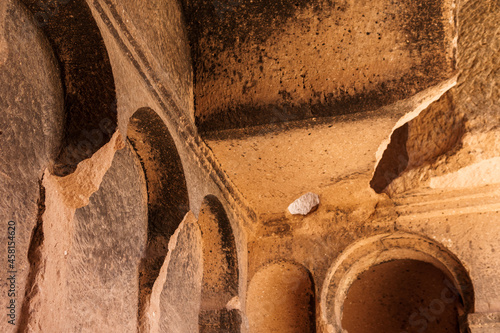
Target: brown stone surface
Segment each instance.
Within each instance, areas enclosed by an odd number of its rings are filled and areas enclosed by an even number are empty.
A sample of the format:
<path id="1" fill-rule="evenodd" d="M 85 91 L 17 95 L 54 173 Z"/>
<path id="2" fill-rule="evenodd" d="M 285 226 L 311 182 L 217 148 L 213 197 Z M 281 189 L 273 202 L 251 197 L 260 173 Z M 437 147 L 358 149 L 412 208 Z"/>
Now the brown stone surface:
<path id="1" fill-rule="evenodd" d="M 0 22 L 1 20 L 0 27 L 0 65 L 3 65 L 6 60 L 7 60 L 8 54 L 8 46 L 7 42 L 5 38 L 5 24 L 6 18 L 8 1 L 4 1 L 0 6 Z"/>
<path id="2" fill-rule="evenodd" d="M 67 252 L 69 303 L 67 332 L 137 332 L 137 314 L 139 287 L 138 282 L 138 272 L 140 260 L 144 255 L 147 241 L 147 196 L 144 175 L 139 160 L 130 146 L 117 152 L 112 165 L 104 177 L 99 190 L 91 196 L 89 205 L 76 210 L 74 218 L 74 237 Z"/>
<path id="3" fill-rule="evenodd" d="M 180 1 L 173 0 L 144 2 L 139 0 L 106 0 L 110 5 L 115 6 L 118 13 L 122 14 L 127 28 L 133 36 L 137 44 L 143 47 L 144 53 L 141 55 L 155 71 L 157 78 L 162 85 L 170 88 L 172 98 L 187 118 L 194 122 L 193 89 L 193 77 L 191 55 L 187 34 L 187 29 Z"/>
<path id="4" fill-rule="evenodd" d="M 42 0 L 20 0 L 31 11 L 33 19 L 39 29 L 47 37 L 59 63 L 61 70 L 60 76 L 64 87 L 65 99 L 64 109 L 66 114 L 63 145 L 55 164 L 53 172 L 60 176 L 72 173 L 80 161 L 90 157 L 109 141 L 115 131 L 117 122 L 116 98 L 113 75 L 107 51 L 96 23 L 86 2 L 81 0 L 71 1 L 62 0 L 58 1 Z"/>
<path id="5" fill-rule="evenodd" d="M 199 321 L 200 332 L 204 333 L 217 332 L 239 332 L 241 321 L 239 310 L 240 306 L 231 307 L 229 303 L 234 302 L 238 294 L 239 272 L 236 244 L 230 222 L 220 201 L 214 195 L 209 195 L 204 199 L 202 208 L 199 214 L 198 222 L 202 234 L 203 256 L 203 272 L 201 302 Z"/>
<path id="6" fill-rule="evenodd" d="M 75 210 L 84 206 L 89 203 L 89 197 L 98 190 L 104 175 L 111 165 L 116 150 L 123 147 L 123 142 L 120 135 L 117 131 L 112 139 L 91 158 L 83 161 L 79 164 L 74 173 L 64 177 L 58 177 L 46 171 L 41 185 L 44 190 L 44 196 L 36 226 L 33 231 L 28 257 L 31 263 L 29 275 L 26 285 L 26 296 L 21 310 L 20 325 L 20 331 L 32 330 L 60 332 L 65 330 L 68 324 L 66 320 L 67 315 L 69 294 L 68 283 L 68 269 L 66 257 L 74 235 L 74 226 L 73 221 Z M 50 308 L 50 311 L 39 310 L 45 307 Z"/>
<path id="7" fill-rule="evenodd" d="M 260 218 L 275 218 L 285 215 L 288 205 L 303 194 L 312 191 L 318 194 L 322 203 L 328 206 L 339 200 L 335 187 L 342 181 L 355 181 L 363 176 L 372 176 L 374 166 L 377 161 L 378 152 L 399 119 L 425 107 L 438 98 L 453 85 L 453 78 L 429 89 L 407 100 L 402 101 L 368 114 L 364 117 L 352 116 L 341 118 L 332 118 L 302 123 L 283 128 L 279 126 L 272 128 L 260 127 L 247 131 L 224 132 L 210 137 L 207 141 L 223 167 L 239 189 L 244 193 Z M 354 191 L 364 191 L 363 184 Z M 350 196 L 346 192 L 342 196 Z"/>
<path id="8" fill-rule="evenodd" d="M 436 188 L 480 186 L 499 182 L 500 166 L 498 159 L 500 136 L 498 129 L 500 114 L 498 81 L 500 64 L 498 58 L 500 48 L 498 32 L 490 26 L 500 19 L 499 3 L 495 2 L 469 1 L 461 7 L 459 18 L 460 26 L 458 37 L 458 64 L 460 72 L 457 84 L 442 101 L 437 102 L 409 124 L 413 134 L 408 140 L 407 147 L 414 150 L 414 160 L 400 177 L 387 189 L 387 193 L 397 193 L 418 187 L 429 186 Z"/>
<path id="9" fill-rule="evenodd" d="M 285 262 L 281 263 L 275 263 L 261 269 L 254 275 L 250 283 L 247 296 L 248 298 L 248 303 L 247 307 L 250 332 L 261 333 L 281 332 L 298 333 L 315 332 L 314 299 L 314 292 L 312 282 L 308 271 L 302 267 Z"/>
<path id="10" fill-rule="evenodd" d="M 342 327 L 349 332 L 362 333 L 372 333 L 431 332 L 435 333 L 458 332 L 458 324 L 457 319 L 460 306 L 459 296 L 457 295 L 449 278 L 437 268 L 430 264 L 413 260 L 397 260 L 374 266 L 357 277 L 357 281 L 351 285 L 343 307 Z"/>
<path id="11" fill-rule="evenodd" d="M 201 234 L 199 227 L 193 218 L 187 217 L 181 225 L 169 244 L 169 253 L 161 270 L 166 270 L 166 275 L 159 299 L 160 316 L 159 321 L 159 332 L 172 332 L 187 333 L 198 332 L 198 315 L 200 308 L 203 262 Z"/>
<path id="12" fill-rule="evenodd" d="M 58 66 L 47 40 L 36 27 L 26 9 L 14 1 L 2 1 L 0 12 L 6 10 L 0 14 L 3 51 L 0 51 L 5 58 L 0 61 L 0 107 L 1 111 L 0 122 L 0 183 L 1 231 L 0 235 L 1 253 L 0 260 L 1 308 L 6 309 L 11 297 L 8 296 L 10 285 L 6 279 L 10 276 L 6 271 L 17 271 L 15 282 L 15 303 L 16 310 L 15 325 L 9 325 L 4 309 L 0 321 L 0 332 L 13 332 L 18 327 L 30 265 L 28 254 L 32 234 L 43 205 L 41 182 L 44 170 L 52 165 L 61 143 L 63 124 L 63 94 Z M 15 255 L 14 270 L 9 269 L 7 253 L 8 241 L 15 241 Z M 8 240 L 8 223 L 11 219 L 16 223 L 14 239 Z"/>
<path id="13" fill-rule="evenodd" d="M 469 321 L 471 329 L 471 333 L 493 333 L 497 331 L 500 327 L 500 313 L 496 312 L 497 313 L 475 314 L 469 316 Z"/>
<path id="14" fill-rule="evenodd" d="M 127 132 L 129 142 L 137 154 L 145 174 L 147 189 L 148 215 L 147 232 L 147 245 L 146 252 L 140 267 L 140 308 L 147 303 L 151 293 L 151 289 L 156 280 L 168 250 L 168 242 L 189 209 L 189 203 L 188 192 L 182 164 L 173 139 L 164 123 L 156 112 L 147 108 L 143 108 L 136 111 L 131 117 Z"/>
<path id="15" fill-rule="evenodd" d="M 373 110 L 413 94 L 448 77 L 454 68 L 452 39 L 455 33 L 452 1 L 402 1 L 389 3 L 382 1 L 301 1 L 201 1 L 186 1 L 187 17 L 192 45 L 195 74 L 196 120 L 202 130 L 209 131 L 324 116 L 340 115 Z"/>
<path id="16" fill-rule="evenodd" d="M 398 213 L 397 226 L 404 230 L 426 234 L 445 246 L 456 255 L 468 270 L 473 284 L 475 296 L 475 311 L 481 313 L 497 312 L 500 308 L 500 289 L 496 287 L 500 282 L 500 278 L 495 263 L 499 261 L 498 250 L 500 229 L 498 222 L 500 195 L 498 185 L 492 186 L 491 185 L 472 189 L 445 189 L 418 191 L 410 192 L 395 199 Z"/>
<path id="17" fill-rule="evenodd" d="M 0 3 L 1 154 L 0 158 L 3 224 L 13 216 L 19 219 L 19 289 L 25 297 L 18 309 L 19 327 L 0 326 L 1 332 L 11 329 L 21 332 L 251 332 L 255 331 L 340 333 L 346 291 L 360 274 L 392 259 L 429 262 L 450 277 L 462 296 L 463 308 L 448 319 L 473 332 L 495 332 L 500 309 L 499 268 L 500 157 L 499 132 L 499 2 L 494 0 L 434 1 L 356 1 L 166 0 L 144 3 L 134 0 L 11 0 Z M 288 205 L 307 191 L 319 194 L 321 205 L 304 217 L 287 213 Z M 365 304 L 386 275 L 379 273 L 360 296 Z M 386 305 L 390 308 L 410 290 L 404 284 Z M 0 270 L 1 302 L 5 302 L 5 264 Z M 395 269 L 394 280 L 410 280 L 405 269 Z M 48 18 L 36 28 L 30 19 Z M 6 235 L 2 231 L 0 247 L 7 248 Z M 352 307 L 353 319 L 364 311 Z M 400 306 L 393 317 L 405 317 Z"/>

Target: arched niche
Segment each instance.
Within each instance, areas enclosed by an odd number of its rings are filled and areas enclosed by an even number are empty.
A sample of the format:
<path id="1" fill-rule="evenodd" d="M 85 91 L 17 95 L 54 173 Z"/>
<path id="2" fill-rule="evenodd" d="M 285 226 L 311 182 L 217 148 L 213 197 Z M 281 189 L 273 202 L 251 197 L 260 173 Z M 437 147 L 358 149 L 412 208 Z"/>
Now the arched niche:
<path id="1" fill-rule="evenodd" d="M 413 333 L 422 332 L 445 333 L 460 333 L 459 322 L 459 313 L 462 307 L 460 296 L 448 275 L 432 264 L 424 261 L 409 259 L 399 259 L 378 264 L 359 274 L 348 290 L 343 306 L 342 323 L 342 329 L 352 333 Z"/>
<path id="2" fill-rule="evenodd" d="M 188 191 L 181 160 L 173 139 L 169 132 L 167 127 L 159 115 L 149 108 L 141 108 L 134 113 L 130 119 L 127 134 L 128 139 L 139 157 L 146 179 L 148 199 L 148 213 L 147 242 L 146 253 L 139 271 L 140 289 L 139 301 L 142 309 L 151 293 L 151 289 L 158 275 L 167 253 L 169 240 L 189 210 L 189 204 Z"/>
<path id="3" fill-rule="evenodd" d="M 299 333 L 315 332 L 315 297 L 313 280 L 309 271 L 301 265 L 287 262 L 276 262 L 262 268 L 254 275 L 249 285 L 247 296 L 247 316 L 251 333 L 265 333 L 276 332 Z"/>
<path id="4" fill-rule="evenodd" d="M 91 156 L 105 144 L 109 141 L 117 126 L 117 114 L 115 85 L 111 66 L 107 50 L 96 22 L 85 0 L 60 0 L 54 1 L 40 0 L 20 0 L 31 11 L 35 23 L 46 36 L 54 52 L 60 67 L 65 99 L 64 106 L 66 119 L 63 145 L 54 166 L 53 173 L 59 176 L 66 175 L 73 172 L 79 162 Z"/>
<path id="5" fill-rule="evenodd" d="M 433 307 L 442 306 L 441 302 L 433 301 L 435 296 L 443 297 L 443 302 L 452 297 L 450 293 L 457 295 L 452 303 L 457 305 L 458 322 L 461 330 L 466 330 L 466 315 L 474 311 L 474 293 L 472 283 L 467 271 L 457 258 L 445 248 L 436 242 L 418 235 L 401 232 L 389 234 L 382 234 L 361 240 L 346 249 L 330 268 L 322 290 L 321 301 L 321 321 L 327 332 L 336 333 L 343 333 L 342 322 L 346 299 L 350 289 L 356 282 L 372 278 L 369 273 L 363 274 L 371 269 L 373 274 L 381 274 L 380 270 L 392 275 L 388 280 L 392 285 L 384 292 L 389 293 L 393 292 L 401 277 L 395 276 L 402 268 L 397 266 L 408 266 L 404 269 L 414 270 L 415 275 L 422 275 L 422 271 L 426 271 L 434 276 L 427 276 L 432 280 L 447 278 L 440 281 L 441 285 L 432 287 L 426 286 L 429 290 L 430 300 L 424 299 L 422 307 Z M 406 328 L 410 329 L 408 333 L 415 327 L 421 328 L 424 324 L 410 325 L 423 318 L 412 314 L 408 318 L 410 326 L 400 322 L 401 329 L 398 333 L 405 332 Z M 400 292 L 405 292 L 404 286 L 401 286 Z M 411 297 L 417 297 L 419 293 L 415 293 Z M 425 283 L 424 279 L 418 283 Z M 411 301 L 409 306 L 415 305 Z M 385 263 L 388 263 L 384 266 L 378 266 Z"/>
<path id="6" fill-rule="evenodd" d="M 203 245 L 203 273 L 201 303 L 199 319 L 200 332 L 240 332 L 241 318 L 239 311 L 228 306 L 229 302 L 238 295 L 238 262 L 235 238 L 230 223 L 223 206 L 216 196 L 208 195 L 203 199 L 198 221 L 202 235 Z"/>

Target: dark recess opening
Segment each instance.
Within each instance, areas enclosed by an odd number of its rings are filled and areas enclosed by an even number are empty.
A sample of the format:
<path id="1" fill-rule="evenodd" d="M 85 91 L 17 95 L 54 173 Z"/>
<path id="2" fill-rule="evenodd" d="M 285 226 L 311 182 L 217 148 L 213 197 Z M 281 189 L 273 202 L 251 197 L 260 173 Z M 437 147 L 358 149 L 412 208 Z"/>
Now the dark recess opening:
<path id="1" fill-rule="evenodd" d="M 408 138 L 408 123 L 405 123 L 404 125 L 396 129 L 392 134 L 390 142 L 381 159 L 370 182 L 370 186 L 374 189 L 376 193 L 380 193 L 396 178 L 405 170 L 408 165 L 408 154 L 406 146 Z"/>
<path id="2" fill-rule="evenodd" d="M 342 327 L 350 333 L 459 333 L 459 316 L 463 310 L 463 302 L 452 281 L 446 274 L 432 264 L 416 260 L 405 259 L 391 261 L 374 266 L 358 276 L 356 280 L 349 289 L 343 308 Z"/>
<path id="3" fill-rule="evenodd" d="M 203 243 L 203 276 L 201 302 L 201 306 L 199 318 L 199 328 L 201 333 L 230 332 L 240 332 L 241 318 L 239 311 L 235 309 L 229 311 L 226 307 L 227 303 L 234 297 L 238 295 L 238 265 L 236 243 L 230 222 L 220 201 L 214 195 L 208 195 L 203 201 L 198 221 L 202 233 Z"/>
<path id="4" fill-rule="evenodd" d="M 140 319 L 145 305 L 168 251 L 168 244 L 169 240 L 189 210 L 189 200 L 187 186 L 181 160 L 174 141 L 162 119 L 152 110 L 148 108 L 142 108 L 135 112 L 131 118 L 128 128 L 127 137 L 139 157 L 145 174 L 148 197 L 148 241 L 145 257 L 142 261 L 139 273 L 140 292 L 139 299 L 139 315 Z"/>
<path id="5" fill-rule="evenodd" d="M 59 176 L 64 176 L 74 172 L 78 163 L 90 157 L 110 140 L 117 127 L 117 106 L 114 79 L 110 61 L 107 50 L 96 22 L 88 5 L 85 0 L 66 0 L 62 1 L 42 0 L 21 0 L 32 13 L 35 23 L 45 34 L 51 45 L 60 67 L 65 97 L 65 130 L 61 150 L 53 166 L 53 173 Z"/>

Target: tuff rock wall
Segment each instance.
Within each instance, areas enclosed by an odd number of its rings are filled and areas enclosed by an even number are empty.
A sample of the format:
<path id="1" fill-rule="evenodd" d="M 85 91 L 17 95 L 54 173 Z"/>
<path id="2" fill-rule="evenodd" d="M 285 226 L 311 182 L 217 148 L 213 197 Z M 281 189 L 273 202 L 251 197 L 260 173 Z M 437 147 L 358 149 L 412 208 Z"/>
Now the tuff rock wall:
<path id="1" fill-rule="evenodd" d="M 454 332 L 495 333 L 500 328 L 499 244 L 500 179 L 499 100 L 500 4 L 496 1 L 337 1 L 178 1 L 58 0 L 54 1 L 8 0 L 0 2 L 0 116 L 1 267 L 1 332 L 343 332 Z M 320 205 L 307 216 L 290 215 L 287 205 L 308 191 L 319 195 Z M 362 306 L 372 304 L 369 317 Z"/>

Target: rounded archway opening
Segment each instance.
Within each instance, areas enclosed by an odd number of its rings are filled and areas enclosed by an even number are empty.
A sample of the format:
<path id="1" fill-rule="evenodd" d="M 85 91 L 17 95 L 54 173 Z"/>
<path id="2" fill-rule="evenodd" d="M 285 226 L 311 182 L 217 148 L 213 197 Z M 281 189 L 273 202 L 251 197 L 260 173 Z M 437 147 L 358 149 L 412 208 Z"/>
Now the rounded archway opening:
<path id="1" fill-rule="evenodd" d="M 448 275 L 430 263 L 422 261 L 409 259 L 401 259 L 382 263 L 373 266 L 359 275 L 350 287 L 343 305 L 342 328 L 350 333 L 421 333 L 425 332 L 440 333 L 460 333 L 459 322 L 459 314 L 464 308 L 459 294 Z"/>
<path id="2" fill-rule="evenodd" d="M 300 333 L 315 332 L 315 297 L 313 280 L 309 271 L 301 265 L 284 262 L 280 262 L 269 265 L 257 272 L 252 279 L 248 289 L 247 302 L 247 314 L 250 328 L 250 332 L 257 333 L 282 332 L 293 333 Z"/>
<path id="3" fill-rule="evenodd" d="M 147 188 L 148 216 L 146 251 L 139 270 L 139 282 L 140 286 L 139 301 L 140 310 L 138 317 L 142 316 L 151 293 L 153 285 L 159 274 L 165 258 L 168 252 L 168 245 L 170 238 L 176 230 L 189 210 L 189 197 L 182 162 L 173 138 L 163 120 L 156 112 L 149 108 L 141 108 L 134 113 L 130 119 L 127 131 L 127 138 L 137 154 L 144 172 Z"/>
<path id="4" fill-rule="evenodd" d="M 232 308 L 231 302 L 238 294 L 238 263 L 235 239 L 230 222 L 222 204 L 214 195 L 208 195 L 203 201 L 198 221 L 202 235 L 203 245 L 203 274 L 201 302 L 199 320 L 199 328 L 201 333 L 216 332 L 240 332 L 241 318 L 239 310 Z"/>
<path id="5" fill-rule="evenodd" d="M 54 1 L 20 0 L 33 15 L 33 22 L 45 35 L 54 53 L 61 71 L 60 75 L 64 91 L 64 101 L 65 121 L 62 146 L 51 170 L 54 175 L 63 176 L 73 173 L 80 162 L 90 157 L 109 141 L 115 132 L 117 125 L 117 101 L 114 78 L 109 55 L 102 34 L 89 6 L 86 0 L 62 0 Z"/>
<path id="6" fill-rule="evenodd" d="M 395 305 L 392 301 L 389 306 L 389 299 L 395 300 L 403 295 L 412 293 L 413 301 L 409 299 L 395 301 L 402 317 L 406 317 L 401 302 L 409 302 L 408 307 L 413 307 L 420 302 L 426 305 L 418 305 L 418 314 L 411 312 L 406 321 L 399 321 L 398 333 L 425 332 L 441 332 L 437 330 L 424 330 L 420 310 L 431 307 L 437 312 L 441 310 L 441 302 L 454 298 L 453 303 L 457 311 L 454 315 L 460 328 L 448 332 L 463 332 L 467 330 L 467 314 L 474 312 L 474 290 L 469 274 L 458 258 L 443 246 L 430 239 L 415 234 L 397 232 L 389 234 L 381 234 L 360 240 L 344 250 L 330 268 L 322 290 L 321 303 L 321 323 L 328 332 L 339 333 L 347 331 L 351 333 L 358 330 L 344 328 L 344 324 L 353 319 L 356 315 L 365 316 L 351 302 L 357 303 L 371 300 L 373 308 L 377 305 L 377 300 L 388 307 L 384 311 Z M 412 278 L 423 287 L 417 292 L 405 284 L 405 275 L 408 281 Z M 371 284 L 372 288 L 381 283 L 378 297 L 366 285 Z M 363 290 L 362 300 L 355 298 L 356 294 L 361 295 L 359 288 Z M 366 332 L 378 332 L 371 326 Z M 385 327 L 381 332 L 392 332 Z M 438 318 L 426 319 L 430 323 Z M 426 283 L 424 275 L 428 277 L 430 282 Z M 395 288 L 400 282 L 399 293 Z M 456 294 L 452 297 L 449 291 Z M 346 317 L 343 313 L 348 310 Z"/>

